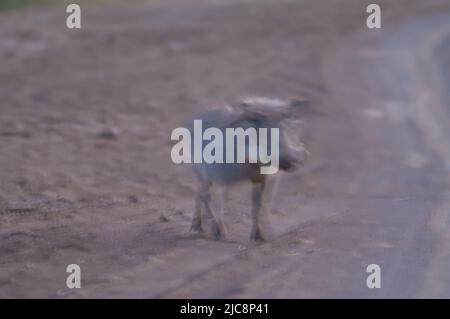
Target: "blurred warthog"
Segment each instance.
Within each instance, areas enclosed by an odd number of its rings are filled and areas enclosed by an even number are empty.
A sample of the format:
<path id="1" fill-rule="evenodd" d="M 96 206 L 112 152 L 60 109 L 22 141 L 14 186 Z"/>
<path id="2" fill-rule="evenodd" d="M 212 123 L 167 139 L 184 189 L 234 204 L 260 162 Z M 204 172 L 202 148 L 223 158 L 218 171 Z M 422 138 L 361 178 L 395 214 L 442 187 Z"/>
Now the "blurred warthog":
<path id="1" fill-rule="evenodd" d="M 278 167 L 284 171 L 293 171 L 303 164 L 303 160 L 308 154 L 302 143 L 286 130 L 286 122 L 296 118 L 304 109 L 309 108 L 309 103 L 305 100 L 299 99 L 286 101 L 282 100 L 258 97 L 241 99 L 234 104 L 200 114 L 194 117 L 188 128 L 193 134 L 195 120 L 201 120 L 203 132 L 209 128 L 217 128 L 226 136 L 225 130 L 230 128 L 247 130 L 248 128 L 261 129 L 267 129 L 267 141 L 258 138 L 257 148 L 265 147 L 268 153 L 273 153 L 274 147 L 278 148 L 277 168 L 274 172 L 278 171 Z M 197 232 L 203 232 L 204 221 L 203 217 L 207 216 L 211 219 L 213 236 L 218 240 L 226 238 L 226 228 L 224 222 L 224 214 L 226 198 L 226 190 L 228 186 L 240 181 L 250 181 L 252 185 L 252 228 L 250 237 L 252 241 L 265 241 L 261 230 L 260 217 L 270 206 L 270 200 L 274 191 L 274 184 L 275 174 L 261 174 L 261 167 L 267 167 L 267 161 L 263 163 L 259 158 L 244 162 L 216 162 L 210 163 L 202 162 L 193 164 L 195 174 L 199 182 L 199 186 L 195 201 L 195 211 L 192 222 L 191 230 Z M 250 138 L 246 137 L 245 144 L 234 144 L 234 156 L 240 151 L 244 152 L 247 159 L 251 154 L 250 149 L 256 145 L 249 145 Z M 211 210 L 211 195 L 213 186 L 220 191 L 217 200 L 218 210 Z M 274 128 L 279 136 L 275 146 L 271 137 Z M 223 153 L 231 152 L 224 147 Z M 245 150 L 239 150 L 238 147 L 245 147 Z M 203 140 L 203 145 L 207 144 Z"/>

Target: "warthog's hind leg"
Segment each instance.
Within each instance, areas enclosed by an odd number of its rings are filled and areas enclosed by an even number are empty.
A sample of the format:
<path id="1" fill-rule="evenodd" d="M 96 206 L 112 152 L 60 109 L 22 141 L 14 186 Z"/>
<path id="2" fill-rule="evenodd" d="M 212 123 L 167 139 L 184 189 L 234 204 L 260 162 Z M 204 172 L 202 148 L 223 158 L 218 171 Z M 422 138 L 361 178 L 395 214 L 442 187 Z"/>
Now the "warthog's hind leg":
<path id="1" fill-rule="evenodd" d="M 224 227 L 218 223 L 217 219 L 212 211 L 211 206 L 211 189 L 212 183 L 207 181 L 200 180 L 200 186 L 197 193 L 196 198 L 195 210 L 191 226 L 191 230 L 195 232 L 203 232 L 204 221 L 202 212 L 211 219 L 212 227 L 212 234 L 215 239 L 220 240 L 224 238 Z"/>
<path id="2" fill-rule="evenodd" d="M 205 206 L 205 202 L 208 200 L 209 194 L 209 189 L 210 185 L 204 181 L 200 181 L 200 185 L 197 191 L 197 193 L 195 199 L 195 209 L 191 225 L 191 231 L 196 232 L 202 232 L 204 231 L 203 226 L 202 216 L 203 210 Z"/>

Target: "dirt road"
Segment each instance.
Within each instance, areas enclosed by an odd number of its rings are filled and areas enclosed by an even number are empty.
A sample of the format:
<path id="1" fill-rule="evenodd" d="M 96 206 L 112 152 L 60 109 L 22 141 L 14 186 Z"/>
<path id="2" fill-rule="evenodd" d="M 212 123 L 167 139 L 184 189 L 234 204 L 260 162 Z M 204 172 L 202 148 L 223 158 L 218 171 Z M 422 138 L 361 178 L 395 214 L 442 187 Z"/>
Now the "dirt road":
<path id="1" fill-rule="evenodd" d="M 83 29 L 78 31 L 64 29 L 65 13 L 61 8 L 33 9 L 0 13 L 0 58 L 8 63 L 0 64 L 0 236 L 0 297 L 49 297 L 53 298 L 134 297 L 142 298 L 195 297 L 224 298 L 258 297 L 277 298 L 346 297 L 450 297 L 450 250 L 449 185 L 450 169 L 448 89 L 450 74 L 444 74 L 449 57 L 450 1 L 382 1 L 383 29 L 369 31 L 365 26 L 365 1 L 333 1 L 203 1 L 159 3 L 83 7 Z M 323 115 L 307 117 L 298 129 L 312 155 L 303 170 L 284 176 L 270 216 L 275 230 L 268 244 L 249 244 L 250 202 L 248 186 L 242 185 L 233 190 L 226 220 L 231 238 L 223 243 L 187 233 L 193 209 L 194 177 L 188 168 L 170 163 L 170 132 L 193 113 L 247 94 L 282 96 L 308 95 Z M 82 289 L 66 289 L 67 264 L 78 263 L 82 270 Z M 366 266 L 378 263 L 382 272 L 381 289 L 366 288 Z"/>

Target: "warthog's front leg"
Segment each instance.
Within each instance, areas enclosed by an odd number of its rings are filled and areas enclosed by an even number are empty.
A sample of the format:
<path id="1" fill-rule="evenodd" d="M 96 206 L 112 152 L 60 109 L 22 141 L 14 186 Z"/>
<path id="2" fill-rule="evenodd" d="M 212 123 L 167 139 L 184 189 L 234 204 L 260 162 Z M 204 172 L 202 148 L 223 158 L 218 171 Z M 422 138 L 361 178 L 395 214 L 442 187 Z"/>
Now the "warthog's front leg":
<path id="1" fill-rule="evenodd" d="M 261 229 L 261 224 L 262 218 L 268 219 L 269 217 L 267 213 L 270 209 L 273 194 L 277 185 L 278 178 L 274 176 L 266 177 L 262 182 L 253 183 L 252 196 L 252 227 L 250 239 L 253 241 L 257 241 L 261 242 L 266 240 L 265 236 L 263 236 Z M 270 226 L 270 224 L 266 223 L 266 227 Z"/>
<path id="2" fill-rule="evenodd" d="M 227 231 L 224 218 L 226 211 L 228 196 L 228 190 L 227 186 L 217 186 L 216 189 L 217 196 L 216 197 L 217 208 L 214 213 L 215 217 L 216 222 L 217 221 L 219 233 L 218 236 L 221 239 L 225 239 L 227 235 Z M 217 235 L 215 233 L 216 237 L 217 239 Z"/>
<path id="3" fill-rule="evenodd" d="M 196 232 L 203 232 L 203 228 L 202 213 L 205 206 L 205 202 L 208 201 L 208 197 L 210 197 L 209 189 L 211 184 L 204 181 L 200 180 L 198 181 L 200 182 L 195 199 L 195 209 L 191 225 L 191 231 Z"/>
<path id="4" fill-rule="evenodd" d="M 265 240 L 262 235 L 261 230 L 260 219 L 260 215 L 263 208 L 263 199 L 265 187 L 265 181 L 253 184 L 252 195 L 252 226 L 250 239 L 253 241 L 259 241 L 261 242 Z"/>
<path id="5" fill-rule="evenodd" d="M 205 211 L 208 216 L 211 220 L 212 226 L 212 233 L 213 237 L 217 240 L 223 240 L 225 235 L 224 231 L 223 223 L 221 219 L 216 218 L 216 214 L 212 211 L 211 206 L 211 194 L 208 188 L 208 196 L 205 197 L 204 204 Z"/>

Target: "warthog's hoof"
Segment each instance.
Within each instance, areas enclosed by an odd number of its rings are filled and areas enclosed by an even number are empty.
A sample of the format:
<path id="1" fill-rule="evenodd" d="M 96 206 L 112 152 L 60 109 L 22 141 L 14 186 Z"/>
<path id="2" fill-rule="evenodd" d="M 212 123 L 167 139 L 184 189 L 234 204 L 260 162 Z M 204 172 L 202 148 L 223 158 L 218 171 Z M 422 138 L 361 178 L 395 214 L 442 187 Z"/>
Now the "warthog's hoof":
<path id="1" fill-rule="evenodd" d="M 194 219 L 191 225 L 190 231 L 196 233 L 202 233 L 203 231 L 202 224 L 200 219 Z"/>
<path id="2" fill-rule="evenodd" d="M 212 235 L 215 240 L 222 241 L 226 239 L 226 235 L 225 231 L 221 230 L 219 226 L 213 224 L 212 229 Z"/>
<path id="3" fill-rule="evenodd" d="M 213 233 L 213 238 L 217 241 L 223 241 L 225 239 L 223 235 L 219 232 L 217 233 Z"/>
<path id="4" fill-rule="evenodd" d="M 264 242 L 266 241 L 264 237 L 262 235 L 260 230 L 258 229 L 254 231 L 252 231 L 250 238 L 251 241 L 256 242 Z"/>

